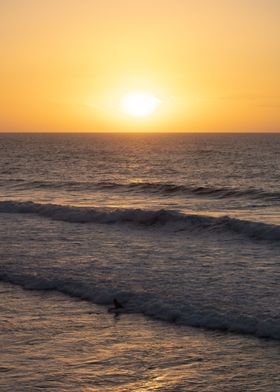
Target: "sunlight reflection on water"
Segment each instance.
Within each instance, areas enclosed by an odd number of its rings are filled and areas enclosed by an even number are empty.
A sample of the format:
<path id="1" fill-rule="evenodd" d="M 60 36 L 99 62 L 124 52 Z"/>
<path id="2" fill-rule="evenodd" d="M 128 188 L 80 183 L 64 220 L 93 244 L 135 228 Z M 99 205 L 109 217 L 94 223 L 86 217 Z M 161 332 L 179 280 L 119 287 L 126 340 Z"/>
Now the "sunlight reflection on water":
<path id="1" fill-rule="evenodd" d="M 239 390 L 262 391 L 276 391 L 280 386 L 280 377 L 278 372 L 279 346 L 271 341 L 214 332 L 208 332 L 151 321 L 136 315 L 124 315 L 117 317 L 108 314 L 106 308 L 96 306 L 84 301 L 75 300 L 55 292 L 44 293 L 36 292 L 29 292 L 8 284 L 1 284 L 1 296 L 5 295 L 6 301 L 2 303 L 2 344 L 4 348 L 1 367 L 2 375 L 0 386 L 6 391 L 46 389 L 64 391 L 74 390 L 95 391 L 189 391 L 235 391 Z"/>

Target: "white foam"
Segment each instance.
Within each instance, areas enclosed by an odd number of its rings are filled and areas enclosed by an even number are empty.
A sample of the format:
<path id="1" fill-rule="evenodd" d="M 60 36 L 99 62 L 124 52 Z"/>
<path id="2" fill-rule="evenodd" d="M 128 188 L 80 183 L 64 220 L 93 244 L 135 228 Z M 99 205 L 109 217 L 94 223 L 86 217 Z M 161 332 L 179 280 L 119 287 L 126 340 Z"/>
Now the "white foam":
<path id="1" fill-rule="evenodd" d="M 51 204 L 43 204 L 30 202 L 0 201 L 0 213 L 23 213 L 34 214 L 55 220 L 79 223 L 98 223 L 102 224 L 125 223 L 132 223 L 140 225 L 156 225 L 160 226 L 165 225 L 172 225 L 182 230 L 202 230 L 210 232 L 233 232 L 244 235 L 248 237 L 261 240 L 280 241 L 280 227 L 276 225 L 248 221 L 227 217 L 213 217 L 193 214 L 187 215 L 179 212 L 168 210 L 151 210 L 127 208 L 114 208 L 80 207 Z"/>
<path id="2" fill-rule="evenodd" d="M 1 274 L 0 280 L 19 285 L 27 289 L 36 290 L 55 290 L 71 296 L 94 302 L 95 303 L 105 305 L 110 305 L 116 296 L 124 306 L 123 313 L 142 313 L 156 319 L 177 324 L 208 329 L 226 331 L 270 338 L 280 340 L 280 321 L 279 317 L 268 317 L 259 319 L 250 315 L 231 313 L 226 313 L 215 307 L 198 307 L 192 303 L 186 304 L 182 307 L 177 308 L 167 303 L 163 303 L 159 298 L 155 298 L 150 294 L 139 294 L 131 292 L 125 292 L 99 286 L 91 287 L 85 285 L 78 281 L 72 280 L 67 281 L 54 279 L 46 279 L 38 276 L 7 274 Z"/>

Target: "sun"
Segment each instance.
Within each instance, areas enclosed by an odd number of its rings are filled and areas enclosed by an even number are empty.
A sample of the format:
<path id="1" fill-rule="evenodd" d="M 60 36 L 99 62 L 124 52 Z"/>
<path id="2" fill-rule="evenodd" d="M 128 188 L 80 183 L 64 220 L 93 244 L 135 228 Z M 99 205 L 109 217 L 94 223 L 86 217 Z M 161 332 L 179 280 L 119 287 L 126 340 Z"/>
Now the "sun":
<path id="1" fill-rule="evenodd" d="M 154 113 L 159 106 L 161 102 L 159 98 L 148 93 L 144 92 L 133 92 L 124 96 L 121 101 L 121 106 L 123 111 L 127 114 L 134 117 L 143 117 L 148 116 Z"/>

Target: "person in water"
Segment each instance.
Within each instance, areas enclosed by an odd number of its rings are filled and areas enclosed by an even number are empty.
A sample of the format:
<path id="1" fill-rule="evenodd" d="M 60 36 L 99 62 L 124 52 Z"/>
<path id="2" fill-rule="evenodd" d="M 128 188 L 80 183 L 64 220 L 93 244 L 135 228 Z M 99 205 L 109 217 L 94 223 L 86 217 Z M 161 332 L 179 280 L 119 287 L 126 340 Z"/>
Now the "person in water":
<path id="1" fill-rule="evenodd" d="M 115 297 L 113 300 L 113 303 L 115 307 L 115 309 L 119 309 L 123 308 L 123 306 Z"/>

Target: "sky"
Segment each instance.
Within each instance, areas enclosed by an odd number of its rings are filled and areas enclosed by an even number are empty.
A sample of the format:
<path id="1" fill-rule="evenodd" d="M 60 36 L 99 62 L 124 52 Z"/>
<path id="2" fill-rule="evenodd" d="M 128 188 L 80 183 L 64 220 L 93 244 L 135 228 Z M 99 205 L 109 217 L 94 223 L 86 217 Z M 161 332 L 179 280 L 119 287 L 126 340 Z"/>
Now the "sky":
<path id="1" fill-rule="evenodd" d="M 118 131 L 147 132 L 280 132 L 280 0 L 40 0 L 2 0 L 0 4 L 0 132 L 113 132 Z M 145 92 L 160 101 L 160 105 L 151 115 L 139 118 L 131 116 L 122 110 L 121 104 L 122 98 L 137 91 Z"/>

